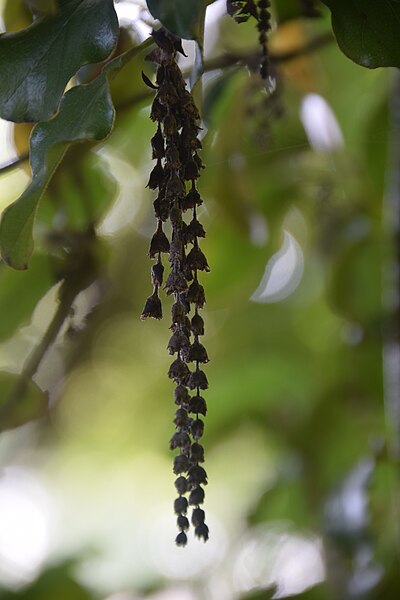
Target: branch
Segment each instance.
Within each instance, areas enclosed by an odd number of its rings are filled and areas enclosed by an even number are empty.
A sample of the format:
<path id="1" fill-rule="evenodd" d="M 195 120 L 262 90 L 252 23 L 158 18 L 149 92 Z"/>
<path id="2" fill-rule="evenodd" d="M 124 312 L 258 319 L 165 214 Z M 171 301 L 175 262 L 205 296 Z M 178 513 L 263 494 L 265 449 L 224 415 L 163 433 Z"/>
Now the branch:
<path id="1" fill-rule="evenodd" d="M 0 421 L 2 421 L 19 401 L 23 395 L 29 382 L 37 371 L 43 358 L 54 342 L 70 312 L 73 303 L 76 296 L 76 289 L 70 289 L 61 294 L 58 306 L 55 313 L 38 345 L 35 347 L 25 363 L 19 378 L 18 382 L 0 411 Z"/>
<path id="2" fill-rule="evenodd" d="M 299 57 L 313 52 L 330 43 L 335 39 L 329 31 L 313 38 L 305 45 L 290 51 L 278 54 L 271 54 L 270 60 L 273 65 L 279 65 L 294 60 Z M 254 64 L 259 58 L 259 52 L 254 52 L 245 54 L 226 54 L 206 61 L 204 65 L 204 72 L 208 72 L 240 64 Z M 145 89 L 120 103 L 116 105 L 116 113 L 124 111 L 153 97 L 154 92 Z M 26 154 L 4 165 L 0 166 L 0 175 L 4 174 L 18 167 L 29 159 L 29 155 Z M 190 69 L 183 73 L 186 78 L 190 75 Z"/>

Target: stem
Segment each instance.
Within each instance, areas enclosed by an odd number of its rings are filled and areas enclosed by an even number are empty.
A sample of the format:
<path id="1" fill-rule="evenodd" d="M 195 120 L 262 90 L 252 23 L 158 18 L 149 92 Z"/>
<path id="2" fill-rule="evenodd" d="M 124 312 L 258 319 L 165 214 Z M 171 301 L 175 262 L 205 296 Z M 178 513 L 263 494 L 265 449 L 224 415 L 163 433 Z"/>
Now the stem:
<path id="1" fill-rule="evenodd" d="M 26 361 L 19 378 L 18 382 L 0 412 L 0 421 L 6 417 L 23 395 L 29 382 L 37 371 L 45 355 L 55 340 L 69 314 L 76 295 L 74 290 L 69 290 L 62 295 L 55 313 L 38 345 L 34 348 L 31 354 Z"/>

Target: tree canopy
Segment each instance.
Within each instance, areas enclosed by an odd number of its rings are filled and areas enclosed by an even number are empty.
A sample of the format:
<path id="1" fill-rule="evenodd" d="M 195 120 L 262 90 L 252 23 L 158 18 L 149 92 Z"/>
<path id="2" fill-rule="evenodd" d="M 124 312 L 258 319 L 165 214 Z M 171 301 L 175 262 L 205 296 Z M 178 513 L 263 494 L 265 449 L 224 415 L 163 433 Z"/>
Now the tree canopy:
<path id="1" fill-rule="evenodd" d="M 0 249 L 0 514 L 0 598 L 83 600 L 121 598 L 249 600 L 290 597 L 314 600 L 396 598 L 400 590 L 399 565 L 398 472 L 400 445 L 400 314 L 399 310 L 400 120 L 400 2 L 367 0 L 216 0 L 4 0 L 0 3 L 3 29 L 0 39 L 1 196 Z M 178 531 L 170 507 L 174 500 Z"/>

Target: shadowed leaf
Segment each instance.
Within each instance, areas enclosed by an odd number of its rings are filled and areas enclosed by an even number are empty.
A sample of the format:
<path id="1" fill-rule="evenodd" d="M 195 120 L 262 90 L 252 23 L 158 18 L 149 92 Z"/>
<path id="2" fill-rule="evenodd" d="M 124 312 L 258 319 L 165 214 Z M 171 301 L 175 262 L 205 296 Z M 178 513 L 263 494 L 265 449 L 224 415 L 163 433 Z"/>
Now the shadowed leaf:
<path id="1" fill-rule="evenodd" d="M 63 97 L 57 117 L 47 122 L 40 123 L 33 129 L 30 141 L 30 160 L 33 180 L 23 194 L 4 211 L 0 226 L 0 248 L 4 260 L 15 269 L 25 269 L 33 250 L 33 226 L 39 202 L 51 178 L 71 143 L 87 140 L 99 141 L 108 136 L 112 129 L 115 112 L 109 91 L 108 76 L 110 72 L 121 68 L 143 48 L 144 44 L 130 50 L 107 64 L 100 75 L 90 84 L 77 86 L 68 91 Z"/>
<path id="2" fill-rule="evenodd" d="M 38 19 L 29 27 L 16 33 L 6 33 L 0 37 L 0 70 L 2 77 L 0 92 L 0 116 L 5 119 L 15 121 L 38 121 L 47 119 L 56 111 L 65 88 L 69 80 L 83 64 L 102 61 L 109 56 L 116 44 L 118 33 L 118 22 L 112 0 L 60 0 L 60 10 L 56 15 Z M 68 56 L 68 60 L 61 59 Z"/>
<path id="3" fill-rule="evenodd" d="M 374 0 L 322 0 L 332 12 L 332 25 L 340 48 L 351 60 L 367 68 L 372 68 L 392 66 L 400 67 L 400 48 L 398 43 L 400 24 L 400 3 L 396 0 L 382 0 L 378 2 Z"/>

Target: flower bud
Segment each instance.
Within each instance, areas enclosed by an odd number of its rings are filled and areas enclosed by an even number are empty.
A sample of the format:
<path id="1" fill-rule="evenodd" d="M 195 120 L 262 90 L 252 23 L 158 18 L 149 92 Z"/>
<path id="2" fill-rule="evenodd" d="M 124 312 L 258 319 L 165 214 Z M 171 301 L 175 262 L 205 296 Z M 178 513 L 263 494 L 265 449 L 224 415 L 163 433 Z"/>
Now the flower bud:
<path id="1" fill-rule="evenodd" d="M 186 546 L 187 542 L 187 536 L 185 532 L 183 531 L 181 531 L 176 537 L 176 545 L 178 546 L 182 546 L 182 547 Z"/>
<path id="2" fill-rule="evenodd" d="M 176 474 L 186 473 L 190 467 L 190 463 L 188 457 L 183 454 L 180 454 L 174 457 L 174 459 L 173 471 Z"/>
<path id="3" fill-rule="evenodd" d="M 151 318 L 160 319 L 162 318 L 162 309 L 161 302 L 158 296 L 156 290 L 151 296 L 147 298 L 146 302 L 141 315 L 141 319 L 143 320 L 147 318 Z"/>
<path id="4" fill-rule="evenodd" d="M 196 506 L 203 503 L 205 497 L 205 493 L 202 487 L 198 486 L 191 491 L 191 492 L 189 496 L 189 504 L 192 506 Z"/>
<path id="5" fill-rule="evenodd" d="M 188 506 L 188 500 L 183 496 L 179 496 L 174 502 L 174 510 L 176 514 L 186 514 Z"/>

